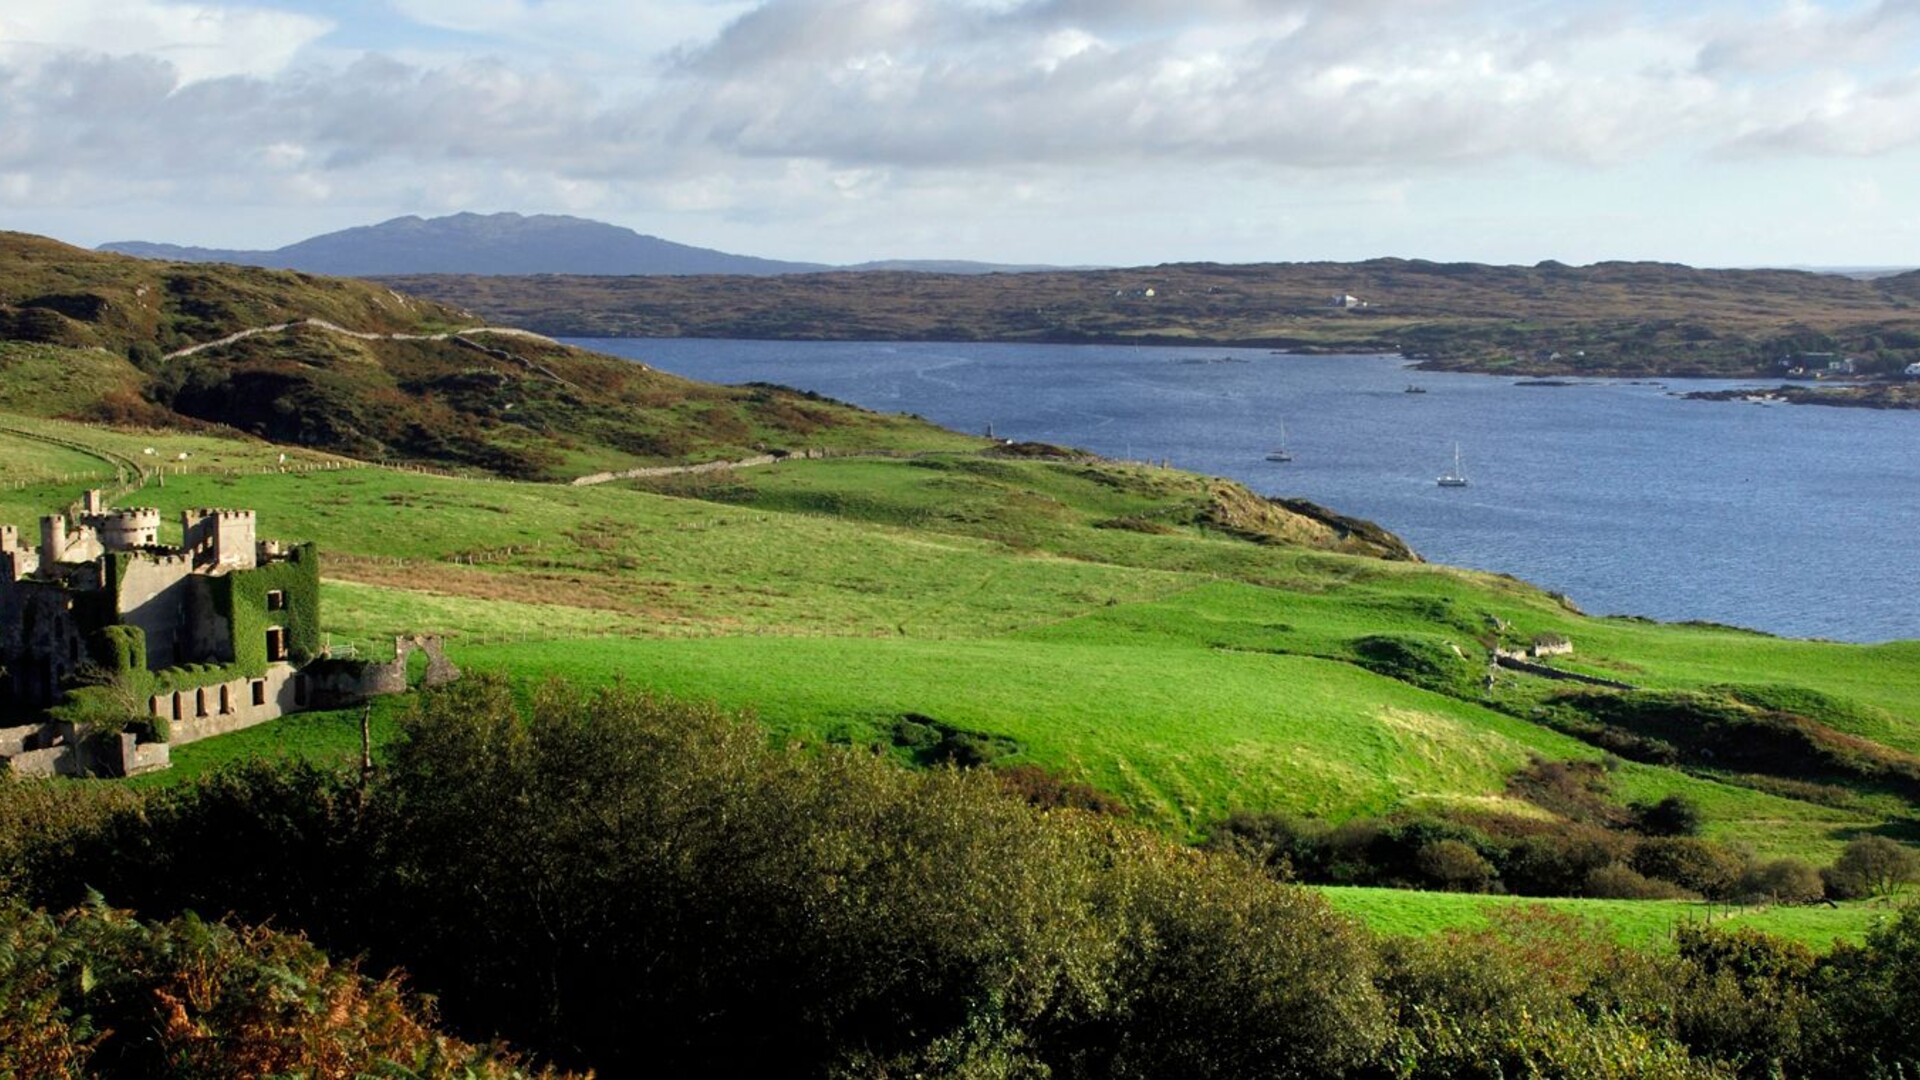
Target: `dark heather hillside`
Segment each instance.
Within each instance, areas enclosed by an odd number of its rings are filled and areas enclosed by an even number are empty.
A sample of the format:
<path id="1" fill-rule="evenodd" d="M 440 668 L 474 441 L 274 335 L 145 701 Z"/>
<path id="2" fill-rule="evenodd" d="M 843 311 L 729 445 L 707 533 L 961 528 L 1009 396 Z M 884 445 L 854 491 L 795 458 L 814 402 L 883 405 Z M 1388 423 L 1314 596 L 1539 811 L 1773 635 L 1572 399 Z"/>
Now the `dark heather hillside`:
<path id="1" fill-rule="evenodd" d="M 571 216 L 463 213 L 431 219 L 409 216 L 317 236 L 273 250 L 224 250 L 132 241 L 102 245 L 102 251 L 148 258 L 188 262 L 220 262 L 347 276 L 435 273 L 515 274 L 779 274 L 825 269 L 819 265 L 754 258 L 680 244 L 612 225 Z"/>
<path id="2" fill-rule="evenodd" d="M 1809 353 L 1845 353 L 1865 371 L 1894 372 L 1920 358 L 1920 273 L 1861 280 L 1838 275 L 1786 270 L 1706 270 L 1661 263 L 1605 263 L 1579 268 L 1551 262 L 1528 267 L 1379 259 L 1361 263 L 1181 264 L 1127 269 L 1006 274 L 824 273 L 767 278 L 403 277 L 389 280 L 404 291 L 462 305 L 502 322 L 556 335 L 1077 342 L 1144 341 L 1251 345 L 1302 351 L 1399 351 L 1437 366 L 1531 373 L 1680 375 L 1770 372 Z"/>
<path id="3" fill-rule="evenodd" d="M 89 252 L 34 236 L 0 233 L 0 368 L 6 409 L 82 419 L 157 425 L 204 423 L 223 425 L 268 439 L 363 457 L 456 465 L 524 478 L 569 479 L 586 473 L 688 459 L 736 458 L 786 449 L 959 448 L 977 443 L 914 419 L 873 413 L 777 387 L 721 387 L 684 380 L 640 365 L 559 345 L 531 334 L 481 332 L 481 321 L 453 307 L 408 297 L 379 284 L 265 269 L 160 262 Z"/>

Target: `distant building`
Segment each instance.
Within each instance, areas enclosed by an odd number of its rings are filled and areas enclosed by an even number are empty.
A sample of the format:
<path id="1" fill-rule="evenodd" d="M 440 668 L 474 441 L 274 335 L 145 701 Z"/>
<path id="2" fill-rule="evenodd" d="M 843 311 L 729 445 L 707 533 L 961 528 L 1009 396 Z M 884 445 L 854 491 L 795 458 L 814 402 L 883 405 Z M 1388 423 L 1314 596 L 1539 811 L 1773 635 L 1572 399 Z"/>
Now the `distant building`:
<path id="1" fill-rule="evenodd" d="M 1367 302 L 1349 294 L 1334 295 L 1330 300 L 1330 306 L 1336 308 L 1344 310 L 1351 310 L 1364 308 L 1368 306 Z"/>
<path id="2" fill-rule="evenodd" d="M 1920 378 L 1920 363 L 1914 363 L 1906 366 L 1903 370 L 1904 375 L 1908 377 Z"/>

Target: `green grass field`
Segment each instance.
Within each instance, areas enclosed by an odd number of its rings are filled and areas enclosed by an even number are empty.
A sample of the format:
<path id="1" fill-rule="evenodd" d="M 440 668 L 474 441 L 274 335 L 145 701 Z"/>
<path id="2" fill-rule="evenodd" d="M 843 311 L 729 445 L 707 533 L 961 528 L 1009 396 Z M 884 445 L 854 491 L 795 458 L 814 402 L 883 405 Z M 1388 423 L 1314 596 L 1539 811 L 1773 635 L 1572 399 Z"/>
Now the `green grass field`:
<path id="1" fill-rule="evenodd" d="M 1544 813 L 1509 793 L 1507 779 L 1534 758 L 1598 760 L 1601 751 L 1527 720 L 1559 687 L 1517 674 L 1481 688 L 1485 644 L 1561 633 L 1577 645 L 1566 666 L 1652 688 L 1740 687 L 1762 699 L 1806 708 L 1836 729 L 1904 751 L 1920 748 L 1920 642 L 1865 646 L 1783 640 L 1720 628 L 1583 617 L 1532 586 L 1499 576 L 1282 543 L 1299 523 L 1275 520 L 1265 535 L 1219 518 L 1220 493 L 1200 477 L 1138 466 L 982 458 L 840 459 L 580 488 L 326 465 L 326 460 L 257 442 L 20 420 L 18 424 L 124 456 L 171 458 L 172 470 L 121 500 L 126 505 L 254 508 L 263 537 L 317 541 L 323 554 L 323 628 L 334 646 L 386 657 L 396 633 L 444 633 L 458 663 L 528 681 L 557 676 L 599 683 L 617 679 L 751 713 L 780 741 L 879 743 L 906 713 L 1015 742 L 1014 756 L 1121 796 L 1144 822 L 1194 837 L 1231 810 L 1277 810 L 1335 818 L 1425 807 Z M 1709 773 L 1624 763 L 1611 770 L 1612 797 L 1622 804 L 1682 793 L 1704 810 L 1706 834 L 1763 855 L 1827 861 L 1860 830 L 1911 827 L 1912 806 L 1884 793 L 1826 805 Z M 337 760 L 358 754 L 357 716 L 302 717 L 179 750 L 169 784 L 241 755 L 291 753 Z M 0 470 L 0 517 L 23 527 L 78 493 L 49 479 L 89 457 L 26 437 Z M 1440 694 L 1362 667 L 1368 640 L 1408 640 L 1439 658 Z M 1796 914 L 1803 937 L 1858 933 L 1841 915 Z M 383 739 L 398 703 L 382 703 L 375 716 Z"/>
<path id="2" fill-rule="evenodd" d="M 1686 924 L 1753 928 L 1801 942 L 1821 952 L 1830 949 L 1837 940 L 1858 944 L 1872 927 L 1896 914 L 1894 909 L 1883 905 L 1856 903 L 1837 906 L 1730 906 L 1690 901 L 1640 901 L 1557 898 L 1541 899 L 1351 887 L 1315 887 L 1335 908 L 1362 921 L 1379 934 L 1420 936 L 1453 930 L 1472 931 L 1489 925 L 1489 913 L 1503 909 L 1538 907 L 1602 924 L 1624 944 L 1657 949 L 1670 946 L 1675 928 Z"/>

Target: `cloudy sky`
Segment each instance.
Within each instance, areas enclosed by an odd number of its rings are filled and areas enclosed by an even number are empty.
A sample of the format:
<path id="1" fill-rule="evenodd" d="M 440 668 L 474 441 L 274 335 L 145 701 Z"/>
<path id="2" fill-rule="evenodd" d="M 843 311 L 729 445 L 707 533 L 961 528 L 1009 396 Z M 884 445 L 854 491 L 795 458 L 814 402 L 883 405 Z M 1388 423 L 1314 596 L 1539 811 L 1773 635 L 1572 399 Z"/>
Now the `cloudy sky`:
<path id="1" fill-rule="evenodd" d="M 1658 259 L 1709 265 L 1920 265 L 1920 0 L 1697 3 L 1630 0 L 267 0 L 247 4 L 158 0 L 8 0 L 0 9 L 0 225 L 90 245 L 123 238 L 260 248 L 404 214 L 507 210 L 575 214 L 702 246 L 771 257 L 840 262 L 899 257 L 1089 264 L 1417 257 L 1498 262 Z"/>

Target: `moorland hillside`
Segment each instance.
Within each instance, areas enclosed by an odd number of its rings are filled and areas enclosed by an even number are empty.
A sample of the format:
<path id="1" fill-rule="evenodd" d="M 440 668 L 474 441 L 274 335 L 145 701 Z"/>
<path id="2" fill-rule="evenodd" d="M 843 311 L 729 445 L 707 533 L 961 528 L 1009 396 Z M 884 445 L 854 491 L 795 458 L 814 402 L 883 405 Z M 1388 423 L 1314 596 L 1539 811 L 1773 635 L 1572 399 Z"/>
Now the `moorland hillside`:
<path id="1" fill-rule="evenodd" d="M 1895 370 L 1920 358 L 1920 273 L 1865 280 L 1803 271 L 1699 269 L 1666 263 L 1616 262 L 1577 267 L 1550 262 L 1520 267 L 1387 258 L 1355 263 L 1176 264 L 1113 270 L 1064 270 L 988 275 L 836 272 L 768 277 L 413 276 L 391 279 L 398 288 L 484 313 L 491 319 L 560 336 L 676 336 L 789 339 L 1200 343 L 1339 352 L 1402 352 L 1437 367 L 1534 373 L 1687 375 L 1779 373 L 1779 360 L 1825 351 L 1856 356 L 1865 370 Z"/>
<path id="2" fill-rule="evenodd" d="M 738 458 L 775 450 L 976 445 L 912 418 L 875 414 L 775 386 L 728 388 L 692 382 L 630 362 L 574 349 L 525 333 L 489 333 L 481 320 L 453 307 L 416 299 L 368 282 L 218 264 L 168 263 L 90 252 L 24 234 L 0 234 L 0 408 L 42 416 L 152 425 L 216 424 L 277 442 L 366 458 L 463 467 L 524 478 L 566 479 L 611 468 L 703 458 Z"/>

